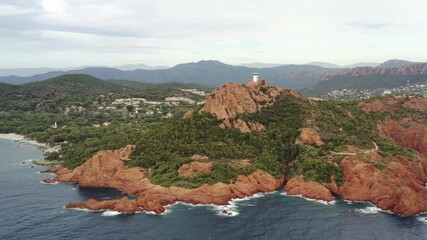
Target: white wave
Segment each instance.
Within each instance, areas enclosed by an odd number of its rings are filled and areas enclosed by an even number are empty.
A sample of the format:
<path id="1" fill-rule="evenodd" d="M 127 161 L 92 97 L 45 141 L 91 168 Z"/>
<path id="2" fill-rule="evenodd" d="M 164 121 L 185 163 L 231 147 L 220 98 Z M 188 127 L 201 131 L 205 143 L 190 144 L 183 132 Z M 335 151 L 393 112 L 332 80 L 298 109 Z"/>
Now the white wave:
<path id="1" fill-rule="evenodd" d="M 153 211 L 144 211 L 146 210 L 139 212 L 135 212 L 138 213 L 144 213 L 150 215 L 159 215 L 161 216 L 166 215 L 171 213 L 173 211 L 169 208 L 174 205 L 176 204 L 171 204 L 173 205 L 169 205 L 165 206 L 165 211 L 162 213 L 158 214 Z"/>
<path id="2" fill-rule="evenodd" d="M 167 214 L 171 212 L 171 208 L 174 206 L 179 205 L 184 205 L 190 208 L 190 209 L 196 207 L 205 207 L 209 209 L 214 211 L 218 216 L 222 216 L 231 217 L 239 215 L 239 213 L 237 210 L 238 208 L 235 201 L 233 200 L 234 201 L 230 201 L 228 205 L 205 204 L 195 204 L 183 202 L 179 201 L 169 205 L 165 206 L 166 211 L 160 215 Z M 154 214 L 156 213 L 146 211 L 147 214 Z M 166 212 L 169 210 L 170 210 L 170 212 Z"/>
<path id="3" fill-rule="evenodd" d="M 101 215 L 101 216 L 105 216 L 107 217 L 120 215 L 121 213 L 117 211 L 108 210 L 104 211 Z"/>
<path id="4" fill-rule="evenodd" d="M 47 183 L 43 181 L 40 181 L 40 183 L 48 185 L 54 185 L 59 183 L 56 181 L 52 183 Z"/>
<path id="5" fill-rule="evenodd" d="M 238 208 L 235 204 L 231 204 L 227 205 L 215 205 L 211 208 L 216 212 L 216 215 L 226 217 L 233 217 L 239 215 Z"/>
<path id="6" fill-rule="evenodd" d="M 46 174 L 54 176 L 56 176 L 56 174 L 54 173 L 47 173 L 39 171 L 37 171 L 37 174 Z"/>
<path id="7" fill-rule="evenodd" d="M 70 190 L 77 190 L 77 188 L 75 187 Z"/>
<path id="8" fill-rule="evenodd" d="M 383 210 L 375 206 L 369 206 L 367 207 L 366 207 L 362 209 L 356 209 L 355 211 L 360 213 L 369 214 L 373 214 L 378 213 L 382 211 Z"/>
<path id="9" fill-rule="evenodd" d="M 299 197 L 303 198 L 308 201 L 319 203 L 326 205 L 335 205 L 336 201 L 335 200 L 329 201 L 320 200 L 304 197 L 306 196 L 300 195 L 288 195 L 287 192 L 283 192 L 279 194 L 282 194 L 280 195 L 291 197 Z"/>
<path id="10" fill-rule="evenodd" d="M 239 215 L 239 212 L 237 211 L 239 207 L 238 205 L 242 205 L 242 203 L 254 199 L 263 197 L 268 194 L 272 194 L 276 192 L 269 192 L 267 193 L 258 193 L 251 196 L 246 197 L 242 198 L 235 198 L 230 200 L 227 205 L 205 204 L 195 204 L 179 201 L 175 202 L 175 203 L 164 206 L 165 210 L 165 212 L 158 214 L 152 211 L 142 211 L 145 213 L 151 215 L 166 215 L 172 212 L 172 208 L 177 205 L 184 205 L 190 208 L 201 207 L 205 207 L 212 210 L 216 212 L 216 215 L 222 216 L 231 217 Z M 248 206 L 255 206 L 255 204 L 248 204 Z"/>
<path id="11" fill-rule="evenodd" d="M 28 160 L 23 160 L 21 163 L 21 165 L 33 165 L 36 160 L 34 159 L 26 159 Z"/>
<path id="12" fill-rule="evenodd" d="M 422 222 L 426 224 L 427 224 L 427 216 L 418 216 L 417 219 Z"/>
<path id="13" fill-rule="evenodd" d="M 87 212 L 92 213 L 105 211 L 105 209 L 97 210 L 91 210 L 84 208 L 66 208 L 66 206 L 62 207 L 69 210 L 74 210 Z"/>
<path id="14" fill-rule="evenodd" d="M 256 194 L 242 198 L 237 198 L 231 199 L 230 203 L 231 202 L 239 202 L 246 201 L 254 199 L 263 197 L 267 194 L 272 194 L 270 193 L 256 193 Z"/>

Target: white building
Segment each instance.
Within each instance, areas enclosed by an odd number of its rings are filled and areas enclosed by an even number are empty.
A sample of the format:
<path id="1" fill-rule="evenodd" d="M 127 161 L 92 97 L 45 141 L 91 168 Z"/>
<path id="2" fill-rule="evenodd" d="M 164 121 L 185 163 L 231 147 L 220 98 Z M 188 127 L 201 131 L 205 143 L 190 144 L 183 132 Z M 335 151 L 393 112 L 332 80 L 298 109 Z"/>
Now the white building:
<path id="1" fill-rule="evenodd" d="M 253 82 L 258 82 L 259 78 L 259 77 L 258 73 L 253 73 Z"/>

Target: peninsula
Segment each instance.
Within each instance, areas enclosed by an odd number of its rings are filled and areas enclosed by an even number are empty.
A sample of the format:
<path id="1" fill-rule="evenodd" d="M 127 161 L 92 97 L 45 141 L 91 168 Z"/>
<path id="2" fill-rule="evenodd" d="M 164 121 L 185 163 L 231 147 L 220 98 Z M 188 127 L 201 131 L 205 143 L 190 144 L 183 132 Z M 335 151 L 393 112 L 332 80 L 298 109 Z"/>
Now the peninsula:
<path id="1" fill-rule="evenodd" d="M 427 99 L 420 97 L 396 97 L 347 102 L 339 101 L 319 101 L 306 98 L 295 91 L 272 86 L 256 77 L 245 84 L 228 83 L 213 91 L 202 106 L 192 108 L 183 115 L 150 127 L 126 129 L 127 140 L 118 140 L 122 147 L 101 150 L 87 159 L 72 158 L 70 152 L 85 146 L 78 143 L 66 148 L 58 157 L 64 163 L 43 171 L 58 174 L 54 179 L 45 179 L 45 183 L 60 182 L 71 182 L 90 187 L 110 187 L 119 189 L 135 198 L 125 198 L 100 202 L 90 199 L 81 203 L 69 203 L 66 208 L 84 208 L 92 210 L 111 210 L 129 213 L 144 211 L 163 213 L 166 205 L 178 202 L 225 205 L 232 199 L 250 196 L 261 192 L 284 191 L 289 195 L 301 195 L 305 197 L 330 202 L 336 197 L 352 201 L 368 201 L 385 210 L 404 215 L 413 215 L 427 210 L 427 123 Z M 108 132 L 101 141 L 115 141 L 114 135 L 120 133 Z"/>

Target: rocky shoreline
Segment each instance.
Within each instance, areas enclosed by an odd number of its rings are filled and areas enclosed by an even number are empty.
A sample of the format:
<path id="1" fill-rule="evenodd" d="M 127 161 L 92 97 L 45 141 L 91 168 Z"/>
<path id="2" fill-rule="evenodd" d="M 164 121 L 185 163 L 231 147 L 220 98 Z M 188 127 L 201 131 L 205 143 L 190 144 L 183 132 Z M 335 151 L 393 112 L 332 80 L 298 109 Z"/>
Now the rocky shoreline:
<path id="1" fill-rule="evenodd" d="M 53 167 L 41 172 L 46 173 L 54 173 L 58 175 L 53 179 L 44 179 L 45 183 L 63 182 L 68 183 L 72 182 L 77 183 L 81 186 L 96 187 L 110 187 L 120 189 L 126 194 L 136 196 L 136 200 L 130 199 L 126 197 L 117 200 L 101 201 L 90 199 L 82 203 L 70 203 L 65 206 L 68 208 L 83 208 L 95 211 L 98 210 L 109 210 L 127 213 L 133 213 L 141 211 L 151 211 L 158 214 L 165 212 L 165 206 L 179 202 L 183 202 L 193 204 L 206 204 L 227 205 L 231 199 L 248 197 L 258 193 L 263 193 L 276 191 L 283 183 L 283 179 L 277 179 L 264 171 L 258 170 L 247 176 L 239 176 L 234 184 L 217 183 L 212 185 L 206 184 L 198 188 L 190 189 L 175 187 L 168 188 L 152 184 L 145 175 L 146 170 L 138 167 L 130 168 L 126 167 L 124 161 L 126 161 L 133 152 L 135 147 L 131 145 L 116 151 L 101 151 L 83 164 L 72 171 L 61 165 Z"/>
<path id="2" fill-rule="evenodd" d="M 328 184 L 311 181 L 305 181 L 302 176 L 297 176 L 286 181 L 282 179 L 277 179 L 264 171 L 258 170 L 247 176 L 239 176 L 235 183 L 230 184 L 218 183 L 211 185 L 206 184 L 198 188 L 190 189 L 175 187 L 168 188 L 152 184 L 145 175 L 146 170 L 138 167 L 129 168 L 125 166 L 125 162 L 136 148 L 132 144 L 119 150 L 114 151 L 108 150 L 99 152 L 82 165 L 73 170 L 68 169 L 62 165 L 58 165 L 41 172 L 58 174 L 54 179 L 45 179 L 44 183 L 77 183 L 81 186 L 94 187 L 110 187 L 118 189 L 129 195 L 134 195 L 136 199 L 123 198 L 114 200 L 98 201 L 91 199 L 84 202 L 66 204 L 67 208 L 87 209 L 93 211 L 108 210 L 131 214 L 144 211 L 160 214 L 165 211 L 165 206 L 181 202 L 192 204 L 204 204 L 227 205 L 234 199 L 249 197 L 259 193 L 273 192 L 282 189 L 288 195 L 301 196 L 306 198 L 328 202 L 333 202 L 334 195 L 350 201 L 365 201 L 374 204 L 383 210 L 403 215 L 415 215 L 421 212 L 427 211 L 427 190 L 425 186 L 427 179 L 427 163 L 409 161 L 402 157 L 391 160 L 391 167 L 381 170 L 375 168 L 373 164 L 362 162 L 354 156 L 347 156 L 341 163 L 345 176 L 343 186 L 338 186 L 333 182 Z M 371 152 L 364 157 L 380 161 L 380 156 L 375 152 Z"/>

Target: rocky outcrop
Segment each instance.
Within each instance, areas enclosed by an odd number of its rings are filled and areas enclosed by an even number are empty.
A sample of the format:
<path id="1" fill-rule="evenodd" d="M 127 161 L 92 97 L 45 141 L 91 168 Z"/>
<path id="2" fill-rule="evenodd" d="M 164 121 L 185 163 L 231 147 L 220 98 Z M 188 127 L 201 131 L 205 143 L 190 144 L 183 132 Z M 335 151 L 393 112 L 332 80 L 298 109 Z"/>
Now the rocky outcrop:
<path id="1" fill-rule="evenodd" d="M 414 161 L 410 161 L 402 157 L 398 157 L 390 160 L 380 159 L 385 162 L 386 166 L 382 169 L 375 167 L 376 162 L 373 163 L 362 161 L 356 157 L 349 156 L 342 160 L 340 165 L 344 172 L 344 183 L 341 187 L 334 184 L 328 184 L 327 186 L 333 193 L 338 195 L 345 199 L 355 201 L 368 201 L 373 203 L 382 209 L 387 210 L 404 215 L 413 215 L 427 210 L 427 190 L 424 185 L 427 181 L 427 163 Z"/>
<path id="2" fill-rule="evenodd" d="M 295 144 L 301 145 L 305 145 L 322 146 L 324 143 L 321 138 L 319 134 L 315 129 L 309 128 L 301 128 L 299 137 L 295 140 Z"/>
<path id="3" fill-rule="evenodd" d="M 207 163 L 201 162 L 190 162 L 192 163 L 184 164 L 178 169 L 178 172 L 179 176 L 191 177 L 201 173 L 211 172 L 213 168 L 213 166 L 212 162 L 205 162 Z"/>
<path id="4" fill-rule="evenodd" d="M 253 132 L 261 132 L 266 130 L 266 128 L 263 124 L 255 122 L 247 122 L 241 119 L 234 120 L 233 119 L 231 123 L 229 119 L 224 119 L 224 121 L 218 126 L 221 128 L 229 128 L 233 127 L 238 129 L 242 132 L 244 133 Z"/>
<path id="5" fill-rule="evenodd" d="M 195 154 L 191 156 L 190 159 L 192 161 L 205 161 L 209 160 L 209 157 L 205 155 L 197 154 Z"/>
<path id="6" fill-rule="evenodd" d="M 377 99 L 371 102 L 361 102 L 358 106 L 363 110 L 367 112 L 386 112 L 394 114 L 398 112 L 400 107 L 414 109 L 423 112 L 427 112 L 427 98 L 417 97 L 413 97 L 398 96 L 390 98 L 382 99 Z"/>
<path id="7" fill-rule="evenodd" d="M 302 97 L 299 93 L 291 90 L 287 90 L 277 87 L 270 86 L 263 81 L 256 83 L 249 81 L 246 85 L 235 83 L 228 83 L 217 89 L 210 95 L 208 97 L 204 105 L 200 110 L 200 112 L 206 112 L 214 115 L 224 122 L 219 126 L 222 128 L 228 128 L 233 127 L 237 128 L 242 132 L 248 132 L 255 131 L 259 132 L 267 130 L 265 126 L 256 122 L 247 122 L 237 117 L 242 114 L 248 114 L 256 112 L 267 106 L 272 105 L 278 96 L 285 93 L 300 97 Z"/>
<path id="8" fill-rule="evenodd" d="M 401 108 L 408 108 L 412 111 L 417 111 L 422 114 L 413 113 L 409 116 L 403 117 L 388 117 L 378 123 L 379 135 L 382 137 L 390 139 L 402 147 L 412 149 L 424 155 L 427 155 L 427 125 L 425 121 L 425 113 L 427 113 L 427 98 L 415 97 L 407 97 L 400 96 L 386 99 L 378 99 L 368 103 L 363 102 L 358 105 L 361 109 L 367 112 L 379 112 L 388 113 L 393 116 L 397 114 L 401 111 Z"/>
<path id="9" fill-rule="evenodd" d="M 52 184 L 57 182 L 53 179 L 51 178 L 45 178 L 47 179 L 43 179 L 42 182 L 48 184 Z"/>
<path id="10" fill-rule="evenodd" d="M 302 196 L 307 198 L 329 202 L 333 200 L 333 198 L 332 194 L 329 189 L 320 183 L 312 181 L 304 181 L 304 180 L 303 176 L 296 176 L 288 181 L 285 186 L 284 191 L 289 195 L 302 195 Z"/>
<path id="11" fill-rule="evenodd" d="M 261 192 L 272 192 L 279 188 L 283 180 L 278 180 L 264 171 L 258 170 L 247 176 L 239 176 L 235 182 L 231 184 L 226 184 L 221 182 L 211 185 L 206 184 L 198 188 L 190 189 L 175 187 L 164 187 L 152 184 L 145 176 L 145 170 L 141 168 L 130 168 L 126 167 L 123 161 L 130 156 L 132 147 L 128 147 L 115 151 L 101 151 L 88 160 L 82 165 L 71 171 L 62 166 L 52 168 L 46 172 L 54 172 L 59 174 L 54 180 L 61 182 L 73 182 L 78 183 L 82 186 L 99 187 L 111 187 L 121 189 L 124 193 L 137 196 L 136 200 L 123 199 L 119 200 L 100 201 L 90 200 L 83 203 L 73 203 L 66 206 L 70 208 L 87 208 L 91 210 L 96 210 L 105 209 L 130 213 L 141 210 L 150 211 L 157 213 L 161 213 L 165 211 L 164 206 L 179 201 L 196 204 L 217 204 L 222 205 L 227 204 L 232 198 L 240 198 L 252 195 Z"/>
<path id="12" fill-rule="evenodd" d="M 284 92 L 284 89 L 278 87 L 274 87 L 266 84 L 264 85 L 260 84 L 252 85 L 245 85 L 237 83 L 228 83 L 217 89 L 209 95 L 204 105 L 199 112 L 207 112 L 215 115 L 219 119 L 223 119 L 236 118 L 239 114 L 248 113 L 253 113 L 274 102 L 275 98 Z"/>
<path id="13" fill-rule="evenodd" d="M 380 134 L 384 137 L 391 139 L 397 144 L 405 148 L 412 149 L 424 155 L 427 155 L 427 125 L 418 123 L 407 119 L 404 119 L 399 121 L 387 119 L 380 124 Z"/>
<path id="14" fill-rule="evenodd" d="M 80 203 L 70 203 L 66 205 L 66 208 L 89 209 L 88 210 L 94 211 L 109 210 L 130 214 L 144 210 L 139 207 L 138 206 L 136 201 L 135 200 L 131 200 L 126 197 L 123 198 L 118 200 L 114 200 L 98 201 L 94 199 L 90 199 L 84 202 Z"/>

